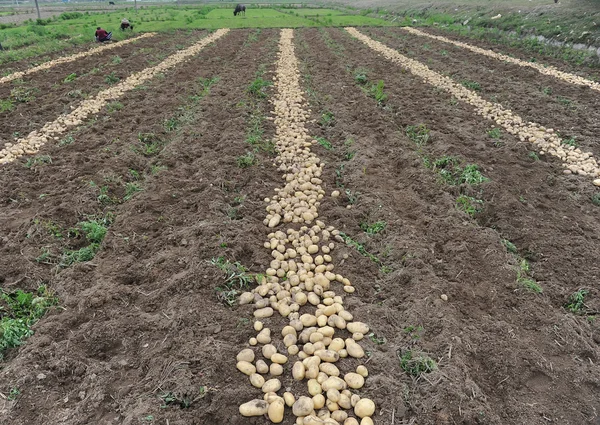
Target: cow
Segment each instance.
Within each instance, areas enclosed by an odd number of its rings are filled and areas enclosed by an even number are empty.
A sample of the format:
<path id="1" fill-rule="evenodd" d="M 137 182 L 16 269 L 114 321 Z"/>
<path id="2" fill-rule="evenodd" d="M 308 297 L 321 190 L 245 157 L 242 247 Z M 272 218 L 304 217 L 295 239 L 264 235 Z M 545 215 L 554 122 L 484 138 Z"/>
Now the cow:
<path id="1" fill-rule="evenodd" d="M 111 1 L 109 1 L 109 5 L 115 5 L 115 2 Z"/>
<path id="2" fill-rule="evenodd" d="M 234 12 L 234 16 L 236 16 L 239 14 L 243 14 L 245 17 L 245 12 L 246 8 L 245 5 L 241 4 L 238 4 L 235 8 Z"/>

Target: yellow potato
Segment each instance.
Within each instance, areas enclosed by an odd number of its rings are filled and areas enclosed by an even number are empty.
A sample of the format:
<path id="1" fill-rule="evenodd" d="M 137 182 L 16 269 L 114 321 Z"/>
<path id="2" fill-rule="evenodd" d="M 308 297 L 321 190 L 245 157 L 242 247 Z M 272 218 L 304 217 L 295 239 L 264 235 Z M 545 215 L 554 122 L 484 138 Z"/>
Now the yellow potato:
<path id="1" fill-rule="evenodd" d="M 302 417 L 310 415 L 314 409 L 314 404 L 311 398 L 304 396 L 300 396 L 296 401 L 292 407 L 293 415 Z"/>
<path id="2" fill-rule="evenodd" d="M 280 423 L 283 421 L 284 413 L 284 401 L 282 398 L 278 398 L 269 405 L 268 410 L 268 416 L 270 420 L 274 423 Z"/>
<path id="3" fill-rule="evenodd" d="M 256 369 L 254 365 L 252 363 L 245 361 L 239 361 L 236 366 L 241 372 L 249 376 L 256 373 Z"/>
<path id="4" fill-rule="evenodd" d="M 249 375 L 249 377 L 250 381 L 253 386 L 257 388 L 262 388 L 263 384 L 265 383 L 265 379 L 260 375 L 256 373 Z"/>
<path id="5" fill-rule="evenodd" d="M 269 406 L 267 402 L 263 400 L 255 399 L 243 404 L 239 407 L 239 411 L 241 415 L 246 417 L 257 416 L 261 416 L 267 413 Z"/>
<path id="6" fill-rule="evenodd" d="M 367 398 L 363 398 L 358 401 L 354 407 L 354 411 L 355 415 L 361 418 L 368 417 L 372 416 L 375 411 L 375 403 L 371 400 Z"/>
<path id="7" fill-rule="evenodd" d="M 279 379 L 275 378 L 266 381 L 262 388 L 263 393 L 273 392 L 277 392 L 281 387 L 281 383 Z"/>
<path id="8" fill-rule="evenodd" d="M 349 388 L 355 389 L 359 389 L 363 387 L 364 385 L 364 377 L 356 373 L 347 373 L 344 377 L 345 382 L 347 383 Z"/>

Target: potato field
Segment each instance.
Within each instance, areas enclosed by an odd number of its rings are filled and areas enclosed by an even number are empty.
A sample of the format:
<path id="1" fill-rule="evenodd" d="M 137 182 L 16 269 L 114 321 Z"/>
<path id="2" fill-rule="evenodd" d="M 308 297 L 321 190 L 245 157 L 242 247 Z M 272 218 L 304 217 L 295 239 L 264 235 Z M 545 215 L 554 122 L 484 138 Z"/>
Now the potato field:
<path id="1" fill-rule="evenodd" d="M 599 424 L 600 418 L 600 85 L 596 69 L 427 28 L 357 26 L 242 29 L 227 28 L 144 33 L 100 47 L 87 45 L 12 62 L 0 80 L 0 424 L 322 425 Z"/>

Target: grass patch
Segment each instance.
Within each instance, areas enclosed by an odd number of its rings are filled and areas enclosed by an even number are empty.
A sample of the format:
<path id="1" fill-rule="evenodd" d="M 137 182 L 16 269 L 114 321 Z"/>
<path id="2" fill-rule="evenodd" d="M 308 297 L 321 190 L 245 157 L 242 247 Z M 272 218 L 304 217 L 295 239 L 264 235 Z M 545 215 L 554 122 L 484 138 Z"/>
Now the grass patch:
<path id="1" fill-rule="evenodd" d="M 464 87 L 474 91 L 479 91 L 481 90 L 481 86 L 478 82 L 467 80 L 462 80 L 461 83 Z"/>
<path id="2" fill-rule="evenodd" d="M 430 131 L 425 124 L 420 124 L 416 125 L 406 126 L 405 132 L 409 139 L 415 143 L 419 148 L 426 144 L 430 139 Z"/>
<path id="3" fill-rule="evenodd" d="M 319 123 L 322 126 L 328 127 L 333 125 L 335 122 L 335 116 L 332 111 L 326 110 L 321 114 L 321 115 Z"/>
<path id="4" fill-rule="evenodd" d="M 378 82 L 371 85 L 366 91 L 369 96 L 375 99 L 380 106 L 387 100 L 388 96 L 384 91 L 385 85 L 383 80 L 379 80 Z"/>
<path id="5" fill-rule="evenodd" d="M 114 71 L 109 74 L 105 76 L 105 82 L 112 85 L 120 81 L 120 77 L 117 76 Z"/>
<path id="6" fill-rule="evenodd" d="M 585 297 L 589 292 L 584 289 L 579 289 L 579 290 L 570 295 L 565 306 L 566 309 L 575 314 L 580 314 L 584 313 L 585 301 Z"/>
<path id="7" fill-rule="evenodd" d="M 347 245 L 353 248 L 362 255 L 368 258 L 375 263 L 381 266 L 382 264 L 381 260 L 375 255 L 368 252 L 364 245 L 356 241 L 349 236 L 342 232 L 340 232 L 340 235 L 343 239 L 346 244 Z"/>
<path id="8" fill-rule="evenodd" d="M 77 78 L 77 74 L 75 73 L 70 73 L 63 81 L 64 83 L 68 83 L 73 81 Z"/>
<path id="9" fill-rule="evenodd" d="M 258 164 L 258 160 L 254 152 L 249 151 L 245 155 L 239 156 L 236 158 L 236 162 L 239 168 L 247 168 Z"/>
<path id="10" fill-rule="evenodd" d="M 0 360 L 2 360 L 6 350 L 15 347 L 22 345 L 25 339 L 34 333 L 31 328 L 46 312 L 51 307 L 58 303 L 58 299 L 48 290 L 46 286 L 41 286 L 34 292 L 28 292 L 21 290 L 17 290 L 13 292 L 8 292 L 0 288 Z M 16 394 L 11 393 L 14 399 L 18 394 L 18 389 Z"/>
<path id="11" fill-rule="evenodd" d="M 458 185 L 462 184 L 477 185 L 487 182 L 489 179 L 483 176 L 479 170 L 478 166 L 474 164 L 469 164 L 463 167 L 459 166 L 460 162 L 458 158 L 450 156 L 444 156 L 434 161 L 431 165 L 432 168 L 439 173 L 445 183 L 452 185 Z"/>
<path id="12" fill-rule="evenodd" d="M 408 374 L 415 377 L 418 377 L 425 373 L 430 373 L 437 369 L 437 363 L 429 357 L 421 353 L 411 350 L 407 350 L 398 354 L 401 369 Z"/>
<path id="13" fill-rule="evenodd" d="M 225 274 L 226 278 L 224 282 L 216 288 L 217 297 L 220 301 L 229 306 L 233 306 L 236 302 L 239 295 L 244 291 L 250 288 L 250 284 L 254 281 L 259 282 L 263 279 L 263 275 L 249 273 L 248 269 L 238 262 L 231 262 L 223 256 L 210 259 L 210 264 L 217 267 Z"/>
<path id="14" fill-rule="evenodd" d="M 499 139 L 502 137 L 502 133 L 500 129 L 496 127 L 493 128 L 487 131 L 487 133 L 490 138 L 498 140 Z"/>
<path id="15" fill-rule="evenodd" d="M 14 102 L 10 99 L 2 99 L 4 100 L 0 100 L 0 113 L 8 112 L 13 110 L 14 108 Z"/>
<path id="16" fill-rule="evenodd" d="M 464 212 L 473 218 L 477 213 L 481 212 L 481 207 L 484 201 L 468 196 L 464 195 L 460 195 L 456 200 L 456 205 L 458 209 Z"/>
<path id="17" fill-rule="evenodd" d="M 38 156 L 29 158 L 28 159 L 24 165 L 25 168 L 33 168 L 40 165 L 47 164 L 51 164 L 52 160 L 51 156 L 47 155 L 42 155 Z"/>
<path id="18" fill-rule="evenodd" d="M 327 150 L 333 150 L 334 148 L 330 141 L 322 137 L 317 137 L 316 139 L 319 145 L 320 145 Z"/>
<path id="19" fill-rule="evenodd" d="M 273 82 L 262 79 L 262 77 L 258 77 L 254 80 L 253 80 L 247 89 L 247 92 L 251 95 L 257 98 L 267 98 L 266 87 L 272 86 Z"/>
<path id="20" fill-rule="evenodd" d="M 373 236 L 381 232 L 386 229 L 387 223 L 384 221 L 379 221 L 370 224 L 366 222 L 361 222 L 359 225 L 362 230 L 370 236 Z"/>

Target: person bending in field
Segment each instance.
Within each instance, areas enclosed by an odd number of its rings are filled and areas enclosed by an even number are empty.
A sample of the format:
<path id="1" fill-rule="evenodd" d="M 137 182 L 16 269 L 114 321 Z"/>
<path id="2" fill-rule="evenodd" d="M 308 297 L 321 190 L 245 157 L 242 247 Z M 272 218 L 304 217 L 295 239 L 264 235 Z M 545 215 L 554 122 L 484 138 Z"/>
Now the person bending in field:
<path id="1" fill-rule="evenodd" d="M 129 29 L 133 30 L 133 24 L 132 26 L 127 18 L 123 18 L 121 22 L 121 27 L 120 25 L 121 30 L 124 30 Z"/>
<path id="2" fill-rule="evenodd" d="M 95 34 L 97 42 L 106 42 L 111 40 L 112 36 L 112 32 L 108 32 L 100 27 L 97 27 L 97 30 Z"/>

